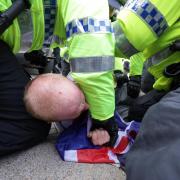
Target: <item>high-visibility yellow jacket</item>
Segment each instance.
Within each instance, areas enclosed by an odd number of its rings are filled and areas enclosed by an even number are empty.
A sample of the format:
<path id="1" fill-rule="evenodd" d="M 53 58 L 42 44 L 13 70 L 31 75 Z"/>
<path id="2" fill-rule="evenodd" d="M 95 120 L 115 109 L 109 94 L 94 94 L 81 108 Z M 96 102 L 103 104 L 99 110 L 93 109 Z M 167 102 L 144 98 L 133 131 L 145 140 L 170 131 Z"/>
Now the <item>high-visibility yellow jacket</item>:
<path id="1" fill-rule="evenodd" d="M 155 82 L 153 86 L 155 89 L 160 90 L 169 90 L 172 80 L 172 78 L 169 78 L 165 77 L 163 73 L 166 66 L 167 67 L 169 65 L 180 62 L 180 52 L 178 51 L 174 52 L 170 51 L 169 50 L 167 47 L 172 44 L 175 40 L 180 39 L 180 21 L 178 21 L 172 26 L 155 42 L 146 49 L 145 49 L 143 53 L 146 57 L 154 57 L 155 61 L 152 61 L 152 66 L 148 68 L 148 70 L 154 77 L 156 81 Z M 152 54 L 156 54 L 154 55 L 152 56 Z"/>
<path id="2" fill-rule="evenodd" d="M 109 12 L 108 1 L 104 0 L 99 1 L 95 0 L 60 0 L 59 3 L 60 10 L 62 23 L 65 27 L 61 27 L 61 32 L 66 33 L 67 42 L 69 53 L 69 59 L 71 66 L 72 71 L 72 75 L 74 79 L 78 84 L 83 91 L 85 95 L 87 101 L 90 107 L 90 111 L 93 118 L 102 121 L 107 119 L 113 116 L 115 107 L 114 92 L 113 72 L 114 66 L 114 39 L 111 26 L 109 19 Z M 66 32 L 63 30 L 66 29 Z"/>
<path id="3" fill-rule="evenodd" d="M 133 1 L 128 1 L 124 7 L 120 12 L 118 16 L 118 21 L 115 25 L 115 29 L 117 40 L 116 44 L 118 47 L 118 54 L 122 56 L 124 55 L 129 57 L 139 52 L 143 52 L 144 58 L 147 59 L 151 57 L 165 48 L 171 45 L 175 40 L 179 39 L 180 29 L 177 27 L 179 22 L 180 13 L 179 8 L 180 10 L 180 2 L 177 0 L 167 1 L 169 0 L 160 1 L 162 0 L 131 0 Z M 165 82 L 163 86 L 157 83 L 155 87 L 158 89 L 168 89 L 168 87 L 162 87 L 165 85 L 169 86 L 169 82 L 162 80 Z M 177 51 L 173 57 L 174 61 L 178 61 L 179 56 Z M 155 75 L 157 82 L 160 77 L 160 75 L 155 74 L 151 68 L 150 72 Z M 173 59 L 171 58 L 168 60 L 165 61 L 170 61 Z M 158 73 L 162 75 L 162 72 Z"/>
<path id="4" fill-rule="evenodd" d="M 142 75 L 143 65 L 145 60 L 146 60 L 142 52 L 138 52 L 140 53 L 137 53 L 131 56 L 130 59 L 130 76 Z"/>
<path id="5" fill-rule="evenodd" d="M 50 6 L 51 6 L 51 1 L 45 2 L 47 1 L 39 0 L 29 0 L 31 4 L 30 12 L 27 10 L 20 15 L 19 19 L 15 19 L 10 27 L 4 32 L 0 38 L 1 39 L 8 43 L 9 45 L 12 49 L 14 53 L 18 52 L 21 46 L 22 40 L 22 35 L 23 33 L 28 31 L 29 30 L 27 26 L 30 26 L 30 29 L 32 33 L 33 31 L 32 40 L 28 50 L 30 51 L 34 50 L 38 50 L 42 48 L 45 38 L 45 28 L 46 30 L 45 21 L 45 7 Z M 9 8 L 12 4 L 11 0 L 1 0 L 0 3 L 0 11 L 2 12 Z M 55 22 L 54 27 L 54 37 L 56 41 L 59 37 L 60 39 L 59 23 L 58 18 L 54 19 Z M 59 10 L 57 7 L 56 14 L 59 14 L 58 11 Z M 28 21 L 32 21 L 32 25 L 30 22 Z M 27 17 L 30 15 L 32 17 Z"/>
<path id="6" fill-rule="evenodd" d="M 164 69 L 169 65 L 175 63 L 180 62 L 180 53 L 178 52 L 168 52 L 169 50 L 168 49 L 171 44 L 178 39 L 180 39 L 180 21 L 177 21 L 174 25 L 169 28 L 168 29 L 161 37 L 149 46 L 142 52 L 138 53 L 130 57 L 131 62 L 130 71 L 130 75 L 141 75 L 142 71 L 142 66 L 145 60 L 146 61 L 151 61 L 147 64 L 149 65 L 148 70 L 154 77 L 156 81 L 155 82 L 153 86 L 155 89 L 160 90 L 165 90 L 165 91 L 169 90 L 172 80 L 172 78 L 166 78 L 163 73 Z"/>
<path id="7" fill-rule="evenodd" d="M 20 31 L 19 26 L 16 18 L 13 22 L 13 24 L 0 36 L 0 40 L 1 39 L 8 43 L 11 48 L 12 48 L 13 52 L 17 52 L 20 48 Z M 11 0 L 1 0 L 0 3 L 0 12 L 2 12 L 9 8 L 10 7 L 12 3 L 11 4 Z"/>

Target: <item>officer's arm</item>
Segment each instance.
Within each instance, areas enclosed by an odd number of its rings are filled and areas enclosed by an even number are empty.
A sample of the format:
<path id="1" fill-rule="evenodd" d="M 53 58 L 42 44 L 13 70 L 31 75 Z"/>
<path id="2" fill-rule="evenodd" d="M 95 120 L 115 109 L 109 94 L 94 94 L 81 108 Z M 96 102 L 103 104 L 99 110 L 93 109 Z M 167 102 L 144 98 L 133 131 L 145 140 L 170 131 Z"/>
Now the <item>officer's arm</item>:
<path id="1" fill-rule="evenodd" d="M 61 0 L 61 8 L 62 16 L 66 30 L 66 34 L 67 42 L 69 49 L 69 60 L 71 67 L 72 76 L 81 89 L 85 93 L 86 100 L 89 105 L 89 109 L 93 120 L 93 126 L 92 131 L 99 129 L 103 129 L 107 131 L 111 137 L 113 143 L 117 138 L 117 134 L 118 132 L 117 125 L 114 119 L 115 102 L 114 87 L 113 75 L 114 63 L 114 37 L 109 19 L 109 8 L 107 0 L 96 1 L 98 0 L 83 0 L 80 4 L 80 0 Z"/>
<path id="2" fill-rule="evenodd" d="M 29 8 L 30 8 L 30 4 L 29 4 L 28 0 L 16 0 L 7 10 L 1 13 L 0 14 L 0 35 L 3 34 L 4 31 L 11 25 L 13 21 L 24 9 Z"/>
<path id="3" fill-rule="evenodd" d="M 176 0 L 170 2 L 167 0 L 162 1 L 160 0 L 138 0 L 136 1 L 128 1 L 120 12 L 117 18 L 118 20 L 114 23 L 114 27 L 116 39 L 116 46 L 118 50 L 118 55 L 124 55 L 128 58 L 133 55 L 140 51 L 142 51 L 155 41 L 177 21 L 180 15 L 179 9 L 180 7 L 180 3 Z"/>
<path id="4" fill-rule="evenodd" d="M 143 53 L 139 52 L 141 53 L 134 54 L 136 55 L 131 56 L 130 61 L 130 72 L 129 81 L 127 85 L 127 93 L 130 97 L 134 98 L 138 97 L 139 93 L 140 93 L 141 83 L 141 78 L 143 66 L 144 60 L 145 62 L 145 56 L 144 58 Z"/>

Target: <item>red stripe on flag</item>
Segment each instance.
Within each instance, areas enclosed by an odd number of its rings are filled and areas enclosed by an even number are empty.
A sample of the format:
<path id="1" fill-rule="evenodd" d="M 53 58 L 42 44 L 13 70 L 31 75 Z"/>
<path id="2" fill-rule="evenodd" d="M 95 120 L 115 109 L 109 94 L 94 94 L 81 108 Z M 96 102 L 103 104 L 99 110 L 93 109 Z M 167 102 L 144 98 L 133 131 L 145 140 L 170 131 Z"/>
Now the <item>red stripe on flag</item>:
<path id="1" fill-rule="evenodd" d="M 116 146 L 118 147 L 114 148 L 111 149 L 113 153 L 114 152 L 116 154 L 121 154 L 127 147 L 129 143 L 129 141 L 128 137 L 124 136 L 123 136 L 120 141 L 120 143 Z"/>
<path id="2" fill-rule="evenodd" d="M 103 148 L 99 149 L 87 149 L 77 150 L 77 152 L 78 162 L 87 163 L 114 163 L 114 161 L 109 159 L 108 153 L 108 149 L 110 148 Z"/>

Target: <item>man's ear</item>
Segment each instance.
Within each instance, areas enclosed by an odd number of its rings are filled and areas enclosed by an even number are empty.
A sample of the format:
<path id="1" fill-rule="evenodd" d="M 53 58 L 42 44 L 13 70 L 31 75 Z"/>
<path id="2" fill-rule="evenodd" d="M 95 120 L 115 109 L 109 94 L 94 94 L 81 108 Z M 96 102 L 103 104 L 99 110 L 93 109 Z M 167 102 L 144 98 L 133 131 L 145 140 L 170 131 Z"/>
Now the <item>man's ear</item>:
<path id="1" fill-rule="evenodd" d="M 85 109 L 83 110 L 88 110 L 89 108 L 89 103 L 88 105 L 85 101 Z"/>

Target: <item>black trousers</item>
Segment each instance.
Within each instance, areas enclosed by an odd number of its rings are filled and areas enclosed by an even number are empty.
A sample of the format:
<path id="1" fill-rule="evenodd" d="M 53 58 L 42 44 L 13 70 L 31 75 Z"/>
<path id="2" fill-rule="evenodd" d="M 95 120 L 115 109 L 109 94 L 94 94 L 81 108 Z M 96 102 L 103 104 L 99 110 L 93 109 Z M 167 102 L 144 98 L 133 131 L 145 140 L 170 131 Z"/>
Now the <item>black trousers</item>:
<path id="1" fill-rule="evenodd" d="M 12 153 L 19 150 L 23 150 L 27 148 L 37 144 L 42 141 L 46 138 L 48 134 L 50 129 L 50 125 L 45 122 L 36 119 L 32 117 L 26 112 L 23 101 L 23 95 L 25 86 L 29 80 L 27 73 L 25 73 L 22 67 L 19 63 L 7 44 L 0 40 L 0 157 L 4 155 Z"/>

